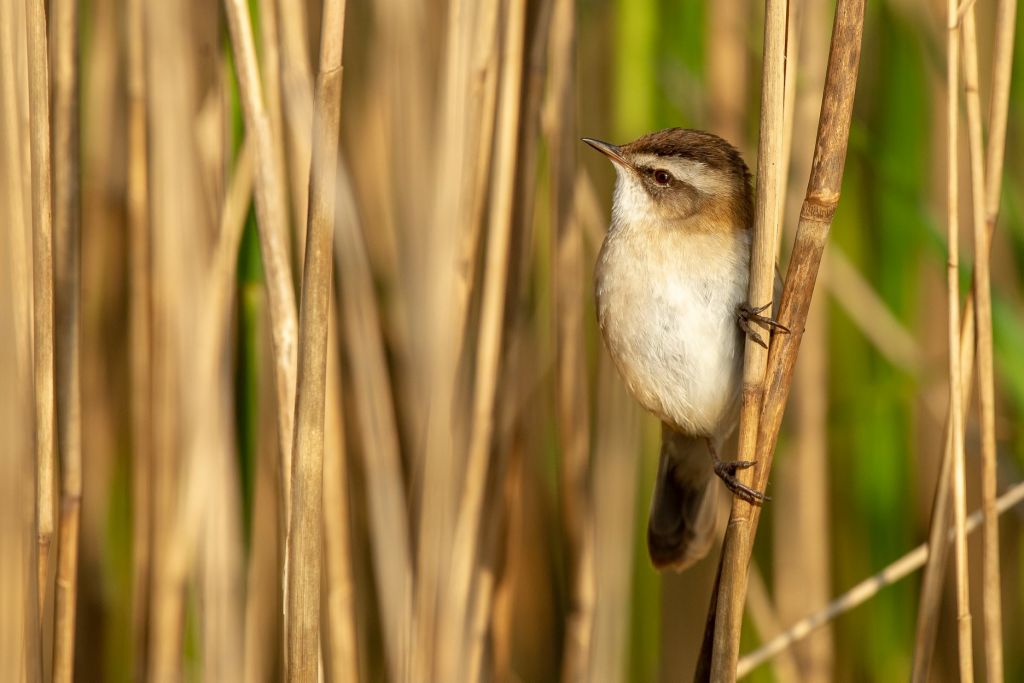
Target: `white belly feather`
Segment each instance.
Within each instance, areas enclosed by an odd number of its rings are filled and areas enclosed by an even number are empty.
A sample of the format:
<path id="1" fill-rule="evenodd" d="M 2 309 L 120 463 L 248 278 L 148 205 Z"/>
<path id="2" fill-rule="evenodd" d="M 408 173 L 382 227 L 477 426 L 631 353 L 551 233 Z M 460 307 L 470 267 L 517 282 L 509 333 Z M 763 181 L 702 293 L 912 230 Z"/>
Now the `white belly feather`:
<path id="1" fill-rule="evenodd" d="M 742 337 L 736 322 L 736 308 L 746 300 L 750 234 L 745 231 L 711 234 L 678 232 L 658 243 L 665 248 L 651 251 L 649 241 L 638 237 L 630 230 L 615 230 L 604 243 L 595 273 L 596 294 L 599 322 L 610 353 L 631 394 L 650 411 L 684 433 L 723 437 L 735 427 L 742 362 Z"/>

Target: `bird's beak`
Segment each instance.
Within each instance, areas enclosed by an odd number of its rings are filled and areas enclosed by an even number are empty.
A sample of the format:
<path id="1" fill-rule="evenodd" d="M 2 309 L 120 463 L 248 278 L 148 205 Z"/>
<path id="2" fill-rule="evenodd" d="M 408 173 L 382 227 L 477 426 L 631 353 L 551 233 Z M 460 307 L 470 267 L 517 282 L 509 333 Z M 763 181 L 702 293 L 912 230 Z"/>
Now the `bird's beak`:
<path id="1" fill-rule="evenodd" d="M 633 168 L 632 164 L 623 156 L 619 147 L 613 144 L 590 138 L 582 138 L 582 141 L 606 156 L 613 162 L 625 168 L 629 169 Z"/>

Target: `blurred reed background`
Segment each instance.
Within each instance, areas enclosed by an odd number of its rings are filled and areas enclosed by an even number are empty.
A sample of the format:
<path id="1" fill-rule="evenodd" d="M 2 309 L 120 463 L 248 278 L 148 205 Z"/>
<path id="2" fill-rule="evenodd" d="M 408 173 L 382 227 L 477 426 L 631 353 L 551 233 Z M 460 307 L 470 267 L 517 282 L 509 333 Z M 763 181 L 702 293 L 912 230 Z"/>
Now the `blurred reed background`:
<path id="1" fill-rule="evenodd" d="M 659 427 L 628 398 L 601 345 L 592 308 L 591 271 L 608 219 L 612 171 L 577 143 L 581 134 L 622 142 L 667 125 L 703 128 L 727 137 L 756 165 L 764 6 L 743 0 L 379 0 L 364 3 L 244 0 L 0 0 L 0 278 L 0 677 L 4 680 L 276 680 L 321 672 L 326 680 L 676 681 L 692 675 L 719 552 L 683 575 L 658 575 L 647 560 L 644 533 Z M 943 448 L 948 394 L 945 271 L 945 9 L 940 2 L 877 0 L 867 4 L 862 63 L 842 197 L 807 329 L 751 573 L 741 656 L 926 541 Z M 991 268 L 999 492 L 1024 479 L 1024 87 L 1024 49 L 1015 42 L 1001 219 L 993 237 Z M 911 671 L 920 573 L 887 587 L 749 674 L 751 680 L 905 680 Z M 790 0 L 785 149 L 791 149 L 782 248 L 785 263 L 808 175 L 831 31 L 832 4 Z M 1019 509 L 1000 518 L 1005 680 L 1024 680 L 1024 530 Z M 958 678 L 954 571 L 947 571 L 930 680 Z M 996 6 L 976 3 L 982 121 L 989 121 Z M 978 405 L 965 403 L 967 511 L 981 505 L 981 437 Z M 984 667 L 980 533 L 968 542 L 977 670 Z M 972 273 L 971 188 L 965 162 L 959 175 L 962 290 Z M 331 150 L 340 75 L 335 56 L 344 62 L 338 155 Z M 326 370 L 318 381 L 315 343 L 326 333 Z M 322 449 L 322 514 L 316 474 Z"/>

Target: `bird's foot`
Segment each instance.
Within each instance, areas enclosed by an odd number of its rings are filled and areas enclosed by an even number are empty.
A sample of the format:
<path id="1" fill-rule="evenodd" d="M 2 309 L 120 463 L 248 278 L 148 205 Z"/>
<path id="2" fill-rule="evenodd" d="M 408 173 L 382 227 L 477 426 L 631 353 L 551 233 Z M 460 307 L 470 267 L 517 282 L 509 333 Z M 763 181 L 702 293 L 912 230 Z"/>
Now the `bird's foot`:
<path id="1" fill-rule="evenodd" d="M 752 340 L 767 350 L 768 346 L 764 339 L 753 326 L 758 323 L 772 331 L 786 333 L 790 332 L 789 328 L 770 317 L 761 315 L 766 310 L 773 306 L 771 302 L 755 308 L 746 302 L 737 307 L 737 322 L 740 328 Z"/>
<path id="2" fill-rule="evenodd" d="M 739 470 L 749 468 L 757 464 L 753 461 L 724 461 L 718 456 L 717 451 L 709 438 L 707 445 L 714 462 L 713 468 L 715 473 L 733 494 L 753 505 L 760 505 L 772 499 L 763 493 L 743 484 L 734 474 Z"/>

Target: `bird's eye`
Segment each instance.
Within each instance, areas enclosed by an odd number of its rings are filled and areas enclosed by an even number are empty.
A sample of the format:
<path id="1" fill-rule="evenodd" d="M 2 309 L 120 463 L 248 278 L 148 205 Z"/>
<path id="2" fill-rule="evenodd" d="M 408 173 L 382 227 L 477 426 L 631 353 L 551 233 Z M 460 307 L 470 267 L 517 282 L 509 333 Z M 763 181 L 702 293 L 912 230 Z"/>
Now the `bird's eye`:
<path id="1" fill-rule="evenodd" d="M 653 176 L 656 182 L 657 183 L 662 186 L 667 186 L 672 182 L 672 176 L 667 170 L 659 169 L 654 172 Z"/>

